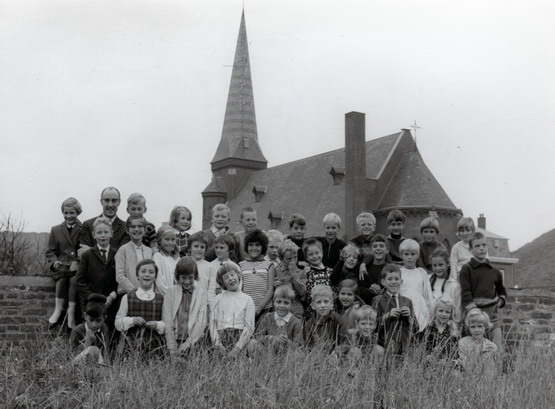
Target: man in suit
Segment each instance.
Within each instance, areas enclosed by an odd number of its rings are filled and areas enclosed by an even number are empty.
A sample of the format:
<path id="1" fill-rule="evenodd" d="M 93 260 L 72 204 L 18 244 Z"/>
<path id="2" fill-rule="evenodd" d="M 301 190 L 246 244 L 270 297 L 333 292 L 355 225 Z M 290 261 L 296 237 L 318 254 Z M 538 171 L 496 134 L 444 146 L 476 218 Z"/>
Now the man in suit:
<path id="1" fill-rule="evenodd" d="M 80 248 L 78 252 L 79 256 L 81 256 L 88 250 L 96 244 L 93 236 L 93 224 L 96 219 L 101 216 L 110 219 L 112 223 L 112 236 L 110 240 L 110 246 L 116 250 L 130 240 L 123 221 L 117 217 L 117 211 L 121 201 L 119 189 L 113 187 L 107 187 L 102 191 L 100 201 L 103 208 L 103 211 L 101 215 L 88 220 L 83 223 L 79 237 Z"/>

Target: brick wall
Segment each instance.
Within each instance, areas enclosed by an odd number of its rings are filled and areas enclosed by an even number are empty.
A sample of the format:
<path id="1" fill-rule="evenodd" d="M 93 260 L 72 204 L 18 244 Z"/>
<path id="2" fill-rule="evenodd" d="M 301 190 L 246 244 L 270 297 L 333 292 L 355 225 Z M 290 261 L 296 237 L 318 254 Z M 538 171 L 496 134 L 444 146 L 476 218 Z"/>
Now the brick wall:
<path id="1" fill-rule="evenodd" d="M 54 308 L 54 281 L 47 277 L 28 276 L 24 277 L 4 276 L 0 275 L 0 348 L 12 344 L 18 344 L 32 339 L 38 335 L 47 333 L 47 321 Z M 507 305 L 499 311 L 503 329 L 503 333 L 510 346 L 523 341 L 537 347 L 555 347 L 555 289 L 508 289 Z"/>

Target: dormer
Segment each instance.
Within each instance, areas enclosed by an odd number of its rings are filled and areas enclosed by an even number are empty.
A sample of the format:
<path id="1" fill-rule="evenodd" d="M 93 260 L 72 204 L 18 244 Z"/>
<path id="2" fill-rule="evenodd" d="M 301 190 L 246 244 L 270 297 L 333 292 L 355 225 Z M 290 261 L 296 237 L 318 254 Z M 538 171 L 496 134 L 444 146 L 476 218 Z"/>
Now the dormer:
<path id="1" fill-rule="evenodd" d="M 284 213 L 283 212 L 275 211 L 270 211 L 268 217 L 271 223 L 271 228 L 273 229 L 277 229 L 284 217 Z"/>
<path id="2" fill-rule="evenodd" d="M 253 193 L 255 197 L 255 202 L 259 203 L 265 194 L 266 194 L 267 190 L 267 186 L 260 186 L 255 185 L 252 190 Z"/>
<path id="3" fill-rule="evenodd" d="M 332 167 L 329 173 L 332 176 L 334 185 L 339 185 L 343 179 L 345 175 L 345 168 L 343 167 L 332 166 Z"/>

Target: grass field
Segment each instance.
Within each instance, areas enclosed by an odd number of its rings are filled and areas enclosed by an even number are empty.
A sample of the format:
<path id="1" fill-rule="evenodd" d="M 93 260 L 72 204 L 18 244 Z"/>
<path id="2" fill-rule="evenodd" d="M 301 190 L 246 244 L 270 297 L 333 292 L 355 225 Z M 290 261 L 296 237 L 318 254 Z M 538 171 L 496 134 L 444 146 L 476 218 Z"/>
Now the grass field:
<path id="1" fill-rule="evenodd" d="M 424 366 L 420 355 L 411 356 L 393 370 L 378 369 L 366 363 L 361 364 L 348 374 L 348 363 L 332 366 L 321 352 L 294 351 L 280 356 L 269 354 L 258 360 L 243 358 L 233 361 L 218 359 L 206 353 L 190 356 L 187 360 L 176 362 L 168 359 L 144 361 L 138 357 L 115 362 L 110 366 L 77 367 L 70 364 L 71 356 L 61 340 L 50 341 L 42 339 L 37 347 L 2 350 L 0 406 L 4 408 L 176 408 L 451 408 L 455 409 L 476 408 L 492 409 L 497 408 L 552 408 L 555 404 L 555 359 L 551 351 L 533 350 L 517 352 L 510 356 L 508 370 L 496 377 L 468 373 L 462 374 L 441 366 Z"/>

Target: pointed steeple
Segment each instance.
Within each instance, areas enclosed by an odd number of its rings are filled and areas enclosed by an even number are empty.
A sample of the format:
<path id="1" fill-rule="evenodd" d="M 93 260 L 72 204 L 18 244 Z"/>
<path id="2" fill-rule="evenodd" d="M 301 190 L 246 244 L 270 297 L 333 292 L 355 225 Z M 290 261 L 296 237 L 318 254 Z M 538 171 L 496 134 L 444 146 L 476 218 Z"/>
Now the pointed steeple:
<path id="1" fill-rule="evenodd" d="M 219 167 L 219 162 L 233 158 L 256 163 L 255 168 L 266 168 L 267 162 L 259 146 L 258 139 L 254 102 L 245 19 L 243 10 L 237 43 L 227 103 L 221 140 L 215 155 L 211 162 L 213 170 Z"/>

